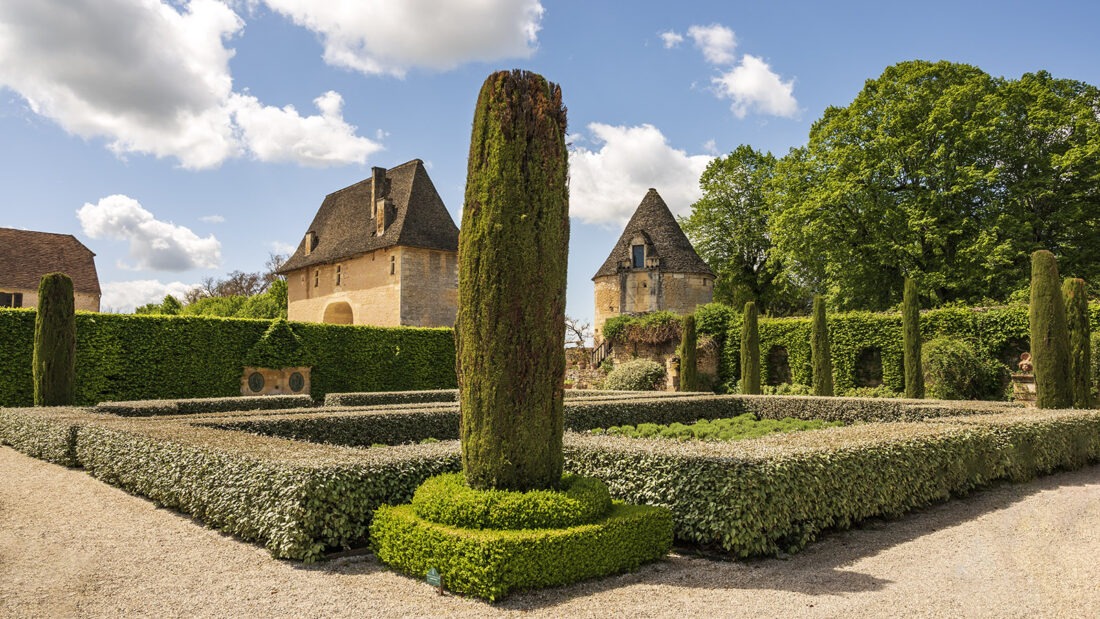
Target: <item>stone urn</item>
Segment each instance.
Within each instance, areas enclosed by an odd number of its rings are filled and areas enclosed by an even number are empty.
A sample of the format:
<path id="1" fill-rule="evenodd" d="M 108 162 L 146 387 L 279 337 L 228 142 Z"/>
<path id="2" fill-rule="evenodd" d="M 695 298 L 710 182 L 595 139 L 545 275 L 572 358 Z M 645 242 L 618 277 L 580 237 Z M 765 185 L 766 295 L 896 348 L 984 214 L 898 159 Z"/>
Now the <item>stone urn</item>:
<path id="1" fill-rule="evenodd" d="M 1020 355 L 1017 371 L 1010 375 L 1011 382 L 1013 389 L 1013 400 L 1024 403 L 1028 407 L 1034 407 L 1036 402 L 1037 392 L 1030 352 L 1025 352 Z"/>

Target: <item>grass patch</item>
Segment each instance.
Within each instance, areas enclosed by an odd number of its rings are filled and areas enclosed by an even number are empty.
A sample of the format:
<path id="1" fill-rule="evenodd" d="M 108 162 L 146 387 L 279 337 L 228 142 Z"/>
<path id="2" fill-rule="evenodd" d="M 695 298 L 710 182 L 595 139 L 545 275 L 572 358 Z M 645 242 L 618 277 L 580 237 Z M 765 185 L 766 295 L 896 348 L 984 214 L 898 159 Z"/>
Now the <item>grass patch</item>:
<path id="1" fill-rule="evenodd" d="M 604 434 L 634 438 L 663 438 L 685 440 L 731 441 L 757 438 L 770 434 L 813 430 L 843 425 L 840 421 L 832 422 L 820 420 L 802 420 L 790 418 L 761 420 L 751 413 L 747 413 L 735 417 L 711 420 L 703 419 L 691 424 L 675 423 L 664 425 L 645 423 L 634 425 L 613 426 L 603 431 L 594 430 L 592 434 Z"/>

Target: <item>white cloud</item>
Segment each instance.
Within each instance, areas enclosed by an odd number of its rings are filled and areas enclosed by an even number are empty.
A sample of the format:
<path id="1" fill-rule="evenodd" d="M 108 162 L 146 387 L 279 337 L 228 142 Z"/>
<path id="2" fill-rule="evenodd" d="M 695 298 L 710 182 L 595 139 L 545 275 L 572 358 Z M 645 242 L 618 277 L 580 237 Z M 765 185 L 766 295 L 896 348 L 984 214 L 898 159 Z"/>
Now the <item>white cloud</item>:
<path id="1" fill-rule="evenodd" d="M 200 217 L 199 220 L 205 223 L 218 224 L 225 222 L 225 217 L 218 215 L 209 215 Z"/>
<path id="2" fill-rule="evenodd" d="M 683 42 L 684 38 L 681 34 L 671 30 L 669 31 L 659 33 L 660 36 L 666 49 L 674 48 Z"/>
<path id="3" fill-rule="evenodd" d="M 761 58 L 746 54 L 742 58 L 739 64 L 730 71 L 712 79 L 720 97 L 732 100 L 731 109 L 737 118 L 744 118 L 749 111 L 754 111 L 775 116 L 794 117 L 798 114 L 798 104 L 793 94 L 793 80 L 783 81 Z"/>
<path id="4" fill-rule="evenodd" d="M 707 26 L 694 25 L 689 28 L 688 33 L 692 38 L 696 47 L 702 51 L 705 59 L 712 64 L 723 65 L 732 63 L 735 58 L 733 53 L 736 46 L 735 34 L 732 30 L 719 24 L 714 24 Z"/>
<path id="5" fill-rule="evenodd" d="M 268 243 L 268 247 L 275 253 L 281 255 L 291 255 L 297 250 L 297 245 L 280 241 L 272 241 Z"/>
<path id="6" fill-rule="evenodd" d="M 85 234 L 94 239 L 112 239 L 129 241 L 129 255 L 135 264 L 123 266 L 129 268 L 162 271 L 183 271 L 195 268 L 217 268 L 221 263 L 220 242 L 212 235 L 202 239 L 189 228 L 158 220 L 136 200 L 127 196 L 115 194 L 101 199 L 97 204 L 85 203 L 76 213 Z"/>
<path id="7" fill-rule="evenodd" d="M 673 148 L 659 129 L 649 124 L 628 127 L 593 123 L 588 126 L 594 143 L 602 143 L 598 151 L 579 147 L 570 152 L 570 215 L 588 223 L 624 224 L 633 213 L 650 187 L 656 188 L 674 214 L 686 214 L 690 209 L 690 205 L 700 197 L 699 177 L 713 157 L 706 155 L 688 155 L 685 151 Z"/>
<path id="8" fill-rule="evenodd" d="M 711 139 L 706 141 L 703 145 L 703 150 L 708 153 L 713 155 L 717 155 L 718 153 L 716 142 L 714 139 Z"/>
<path id="9" fill-rule="evenodd" d="M 299 144 L 269 144 L 243 128 L 267 108 L 250 96 L 233 93 L 229 62 L 235 52 L 224 44 L 243 29 L 244 21 L 225 4 L 216 0 L 194 0 L 168 3 L 157 0 L 72 0 L 62 3 L 33 0 L 6 0 L 0 3 L 0 84 L 20 93 L 34 112 L 53 120 L 67 131 L 85 138 L 105 137 L 108 148 L 117 154 L 137 153 L 176 158 L 184 168 L 200 169 L 217 166 L 230 157 L 251 156 L 264 161 L 295 161 L 308 165 L 363 162 L 363 150 L 376 150 L 380 146 L 354 135 L 354 129 L 338 115 L 327 115 L 292 118 L 282 110 L 271 108 L 288 117 L 280 124 L 305 124 L 325 126 L 327 130 L 307 150 L 294 150 Z"/>
<path id="10" fill-rule="evenodd" d="M 159 303 L 169 294 L 181 301 L 191 289 L 195 288 L 198 284 L 187 284 L 177 281 L 169 283 L 163 283 L 157 280 L 132 280 L 134 281 L 110 282 L 103 284 L 101 303 L 104 311 L 127 312 L 132 312 L 136 307 L 151 303 Z"/>
<path id="11" fill-rule="evenodd" d="M 412 67 L 448 70 L 470 61 L 491 61 L 509 58 L 528 58 L 534 51 L 544 9 L 538 0 L 327 0 L 263 0 L 269 7 L 321 36 L 324 47 L 324 59 L 329 64 L 371 74 L 386 74 L 402 77 Z"/>

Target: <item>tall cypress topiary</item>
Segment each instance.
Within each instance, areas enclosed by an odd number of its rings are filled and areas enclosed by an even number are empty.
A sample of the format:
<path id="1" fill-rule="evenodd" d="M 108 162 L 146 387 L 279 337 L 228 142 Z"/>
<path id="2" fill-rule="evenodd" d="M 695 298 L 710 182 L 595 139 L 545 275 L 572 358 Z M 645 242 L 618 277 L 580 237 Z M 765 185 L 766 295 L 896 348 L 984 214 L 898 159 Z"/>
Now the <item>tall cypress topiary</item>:
<path id="1" fill-rule="evenodd" d="M 758 321 L 757 310 L 754 302 L 750 301 L 745 304 L 743 318 L 741 336 L 741 372 L 740 391 L 744 394 L 761 394 L 760 369 L 760 359 Z"/>
<path id="2" fill-rule="evenodd" d="M 698 390 L 697 358 L 696 359 L 697 334 L 694 314 L 688 314 L 683 318 L 680 354 L 681 371 L 680 378 L 680 390 L 687 392 Z"/>
<path id="3" fill-rule="evenodd" d="M 456 326 L 457 372 L 460 392 L 462 464 L 467 483 L 473 488 L 521 490 L 556 488 L 562 476 L 564 351 L 566 270 L 569 226 L 567 178 L 566 115 L 559 86 L 536 74 L 519 70 L 493 73 L 484 82 L 477 101 L 473 126 L 459 248 L 459 299 Z"/>
<path id="4" fill-rule="evenodd" d="M 814 295 L 813 302 L 812 334 L 811 339 L 811 354 L 813 366 L 812 387 L 814 396 L 833 396 L 834 392 L 831 355 L 824 299 L 819 295 Z"/>
<path id="5" fill-rule="evenodd" d="M 1088 302 L 1084 279 L 1079 278 L 1067 278 L 1063 284 L 1062 290 L 1069 336 L 1071 380 L 1074 408 L 1092 408 L 1091 361 L 1090 340 L 1091 336 L 1088 309 Z"/>
<path id="6" fill-rule="evenodd" d="M 1069 338 L 1063 299 L 1061 292 L 1056 260 L 1051 252 L 1043 250 L 1032 253 L 1032 265 L 1029 313 L 1031 352 L 1037 392 L 1036 405 L 1040 408 L 1071 408 L 1073 403 L 1073 391 L 1070 375 Z"/>
<path id="7" fill-rule="evenodd" d="M 918 399 L 925 397 L 925 389 L 923 373 L 921 362 L 921 341 L 919 307 L 919 299 L 916 283 L 911 279 L 907 277 L 904 281 L 902 314 L 903 330 L 904 386 L 906 397 Z"/>
<path id="8" fill-rule="evenodd" d="M 72 281 L 67 275 L 60 273 L 51 273 L 44 276 L 40 281 L 33 347 L 34 405 L 39 406 L 53 406 L 72 405 L 74 398 L 76 329 L 74 290 Z"/>

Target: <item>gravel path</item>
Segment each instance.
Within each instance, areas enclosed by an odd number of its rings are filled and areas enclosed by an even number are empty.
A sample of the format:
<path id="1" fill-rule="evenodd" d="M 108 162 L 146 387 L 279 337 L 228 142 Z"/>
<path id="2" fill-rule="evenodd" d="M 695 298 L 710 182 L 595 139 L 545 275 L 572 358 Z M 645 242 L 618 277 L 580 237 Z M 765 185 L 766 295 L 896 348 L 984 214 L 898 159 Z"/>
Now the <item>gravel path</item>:
<path id="1" fill-rule="evenodd" d="M 496 606 L 451 595 L 440 597 L 426 584 L 391 573 L 369 557 L 343 559 L 312 566 L 274 560 L 263 549 L 202 527 L 188 518 L 104 484 L 83 473 L 31 459 L 6 447 L 0 448 L 0 617 L 377 617 L 400 616 L 705 617 L 1100 617 L 1100 465 L 1023 484 L 999 486 L 962 500 L 939 505 L 892 522 L 874 521 L 857 530 L 832 534 L 791 558 L 740 562 L 715 561 L 679 554 L 630 574 L 561 588 L 514 595 Z"/>

